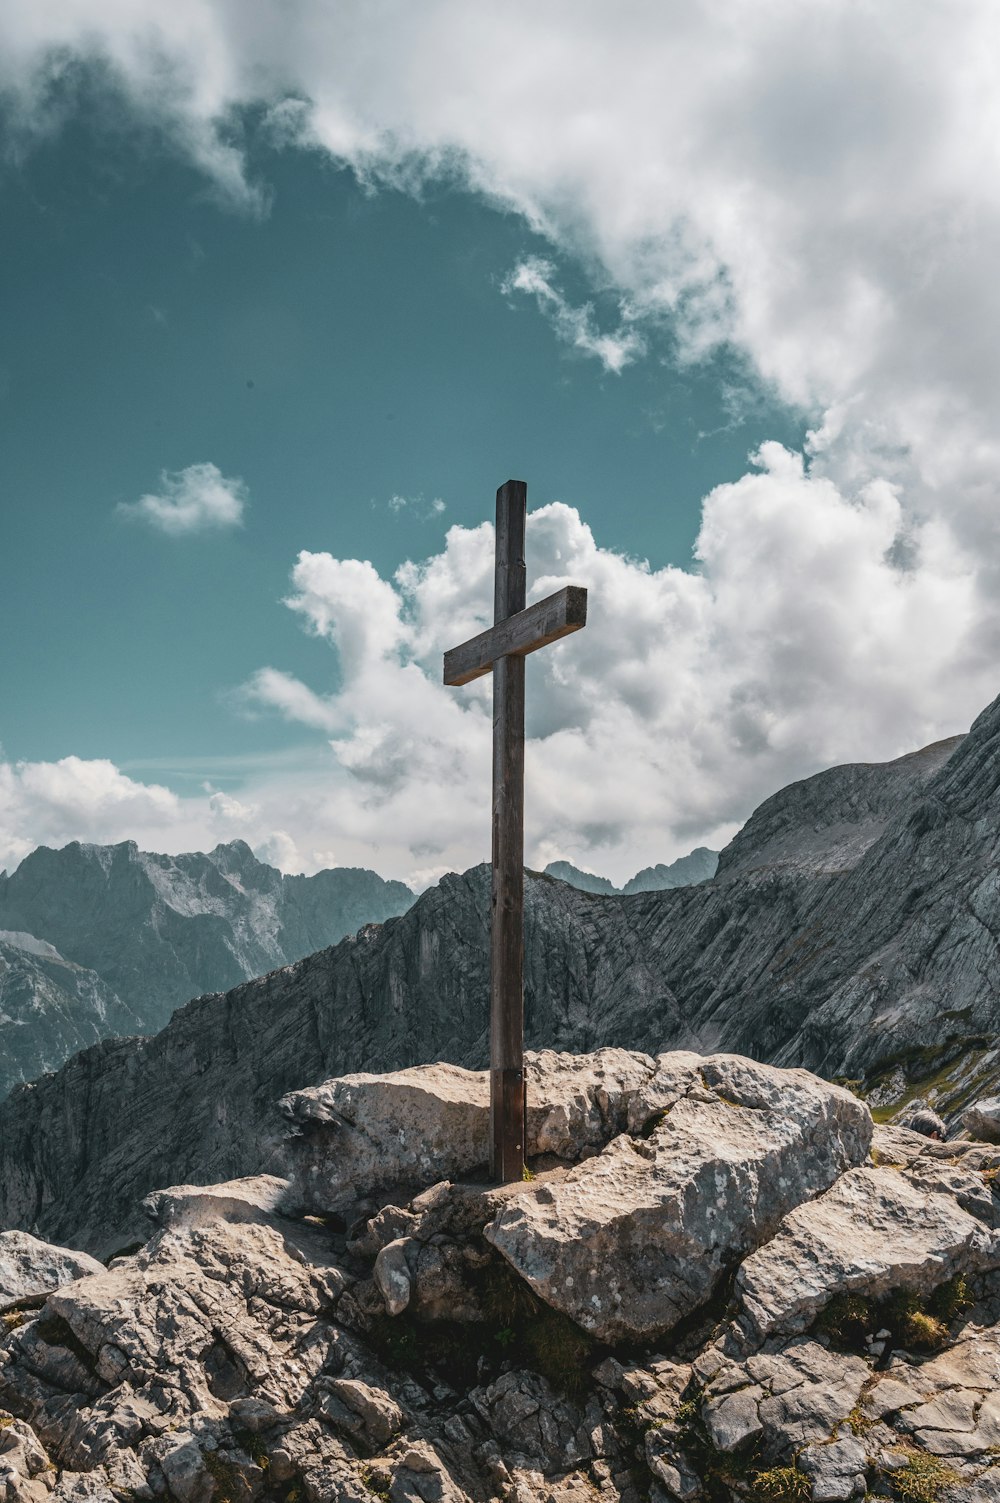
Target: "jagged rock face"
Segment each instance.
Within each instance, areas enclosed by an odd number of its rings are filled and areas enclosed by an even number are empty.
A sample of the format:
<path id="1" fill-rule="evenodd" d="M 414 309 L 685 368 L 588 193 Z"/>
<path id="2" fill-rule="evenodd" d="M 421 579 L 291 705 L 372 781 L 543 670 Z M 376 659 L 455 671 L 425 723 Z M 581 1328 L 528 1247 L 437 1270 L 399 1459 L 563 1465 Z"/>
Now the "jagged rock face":
<path id="1" fill-rule="evenodd" d="M 991 1503 L 1000 1498 L 1000 1272 L 983 1267 L 970 1240 L 945 1263 L 932 1236 L 909 1248 L 909 1273 L 931 1302 L 897 1289 L 851 1314 L 861 1334 L 851 1335 L 836 1304 L 874 1261 L 885 1268 L 896 1255 L 894 1219 L 881 1217 L 888 1173 L 896 1173 L 931 1222 L 972 1217 L 985 1237 L 997 1237 L 1000 1205 L 992 1193 L 1000 1153 L 986 1145 L 934 1143 L 898 1128 L 877 1134 L 877 1159 L 896 1154 L 899 1168 L 843 1166 L 862 1156 L 872 1125 L 863 1104 L 819 1080 L 738 1059 L 548 1056 L 538 1106 L 577 1126 L 564 1147 L 581 1165 L 613 1161 L 623 1137 L 648 1144 L 649 1108 L 670 1117 L 701 1092 L 742 1120 L 742 1142 L 772 1142 L 783 1092 L 792 1129 L 810 1128 L 804 1154 L 835 1176 L 826 1195 L 757 1222 L 749 1257 L 744 1221 L 719 1220 L 720 1263 L 742 1260 L 733 1296 L 710 1308 L 708 1282 L 678 1328 L 670 1292 L 650 1281 L 642 1295 L 662 1303 L 655 1344 L 631 1328 L 589 1334 L 555 1283 L 533 1289 L 517 1260 L 503 1262 L 489 1244 L 513 1207 L 538 1202 L 578 1171 L 548 1155 L 536 1161 L 537 1180 L 508 1186 L 419 1182 L 435 1165 L 415 1163 L 388 1128 L 412 1121 L 419 1077 L 326 1083 L 328 1113 L 360 1087 L 383 1107 L 385 1178 L 416 1177 L 417 1195 L 386 1201 L 365 1184 L 341 1230 L 295 1212 L 288 1184 L 268 1175 L 207 1187 L 175 1186 L 149 1197 L 155 1233 L 139 1250 L 82 1272 L 68 1253 L 34 1244 L 50 1287 L 41 1309 L 22 1309 L 0 1326 L 0 1486 L 5 1503 L 110 1503 L 125 1496 L 176 1503 L 365 1502 L 374 1495 L 400 1503 L 481 1503 L 504 1497 L 523 1503 L 716 1503 L 785 1498 L 844 1503 L 867 1496 Z M 839 1192 L 857 1227 L 856 1258 L 841 1234 L 808 1330 L 759 1332 L 747 1325 L 747 1271 L 777 1249 L 789 1289 L 814 1273 L 801 1215 Z M 660 1220 L 602 1250 L 605 1285 L 704 1215 L 704 1186 L 750 1161 L 731 1137 L 706 1150 L 703 1193 L 681 1199 L 664 1190 Z M 463 1077 L 428 1067 L 422 1101 L 429 1137 L 462 1100 Z M 480 1082 L 465 1081 L 468 1141 L 455 1148 L 467 1160 L 477 1152 Z M 809 1195 L 808 1178 L 787 1165 L 764 1194 Z M 402 1302 L 385 1262 L 404 1270 L 409 1292 Z M 622 1093 L 610 1116 L 602 1117 L 605 1081 Z M 348 1138 L 330 1137 L 331 1156 L 352 1152 Z M 327 1182 L 343 1183 L 344 1166 L 329 1164 Z M 878 1343 L 864 1332 L 885 1319 Z"/>
<path id="2" fill-rule="evenodd" d="M 736 1284 L 748 1332 L 760 1343 L 776 1332 L 786 1335 L 807 1329 L 835 1293 L 882 1297 L 901 1287 L 925 1294 L 957 1273 L 1000 1268 L 1000 1235 L 992 1225 L 992 1198 L 976 1171 L 966 1170 L 964 1188 L 954 1175 L 937 1193 L 917 1171 L 868 1166 L 848 1171 L 826 1193 L 790 1212 L 773 1238 L 743 1263 Z M 963 1208 L 962 1188 L 971 1194 L 976 1215 Z"/>
<path id="3" fill-rule="evenodd" d="M 279 1105 L 293 1132 L 291 1200 L 304 1211 L 327 1215 L 363 1194 L 392 1185 L 459 1178 L 484 1166 L 489 1156 L 489 1074 L 438 1063 L 384 1075 L 354 1074 L 287 1095 Z M 648 1116 L 651 1107 L 635 1107 L 645 1097 L 658 1070 L 651 1057 L 619 1049 L 605 1049 L 586 1056 L 528 1051 L 525 1062 L 528 1087 L 526 1154 L 553 1154 L 568 1161 L 602 1146 L 623 1129 L 636 1109 Z"/>
<path id="4" fill-rule="evenodd" d="M 513 1194 L 484 1234 L 538 1295 L 602 1341 L 650 1340 L 664 1333 L 706 1302 L 732 1263 L 768 1238 L 785 1213 L 818 1193 L 867 1155 L 872 1129 L 868 1110 L 853 1096 L 801 1072 L 782 1072 L 730 1056 L 699 1056 L 673 1053 L 659 1057 L 629 1106 L 631 1130 L 557 1180 Z"/>
<path id="5" fill-rule="evenodd" d="M 12 941 L 20 946 L 16 976 L 0 980 L 0 1018 L 12 1009 L 3 1002 L 8 989 L 16 1006 L 17 1036 L 0 1022 L 0 1096 L 16 1081 L 33 1079 L 101 1037 L 159 1030 L 179 1004 L 195 996 L 227 989 L 337 941 L 362 926 L 405 911 L 414 898 L 408 887 L 360 869 L 327 870 L 310 877 L 288 876 L 257 860 L 245 842 L 235 841 L 209 853 L 169 856 L 139 851 L 134 841 L 106 847 L 73 843 L 58 851 L 41 847 L 26 858 L 11 876 L 0 874 L 0 930 L 19 931 Z"/>
<path id="6" fill-rule="evenodd" d="M 40 942 L 28 933 L 0 931 L 0 1099 L 13 1085 L 56 1069 L 70 1056 L 110 1034 L 126 1034 L 141 1031 L 141 1020 L 96 973 L 65 959 L 53 946 Z"/>
<path id="7" fill-rule="evenodd" d="M 593 897 L 551 880 L 528 878 L 526 901 L 526 1017 L 530 1045 L 586 1051 L 606 1044 L 651 1052 L 667 1048 L 736 1052 L 833 1076 L 877 1078 L 895 1056 L 930 1075 L 954 1060 L 954 1093 L 997 1094 L 1000 1054 L 995 1044 L 1000 988 L 1000 890 L 994 877 L 1000 854 L 1000 701 L 981 715 L 968 736 L 897 763 L 824 773 L 771 799 L 732 846 L 715 881 L 665 892 Z M 82 1235 L 92 1247 L 127 1216 L 140 1195 L 169 1179 L 213 1180 L 249 1173 L 278 1128 L 272 1103 L 280 1094 L 352 1071 L 402 1068 L 437 1057 L 471 1069 L 485 1065 L 488 985 L 488 876 L 478 869 L 444 879 L 400 918 L 261 980 L 187 1006 L 155 1040 L 101 1045 L 0 1106 L 0 1225 L 36 1224 L 46 1236 Z"/>
<path id="8" fill-rule="evenodd" d="M 652 891 L 697 884 L 711 880 L 716 874 L 719 861 L 719 853 L 704 847 L 697 847 L 693 851 L 669 864 L 660 863 L 643 869 L 626 882 L 622 890 L 626 895 L 638 892 Z"/>
<path id="9" fill-rule="evenodd" d="M 717 875 L 728 878 L 754 870 L 791 869 L 811 873 L 843 871 L 854 866 L 867 849 L 885 832 L 889 823 L 942 767 L 964 739 L 957 735 L 885 764 L 859 764 L 836 767 L 786 787 L 762 803 L 718 858 Z"/>
<path id="10" fill-rule="evenodd" d="M 0 1232 L 0 1314 L 25 1303 L 34 1302 L 65 1284 L 89 1274 L 103 1272 L 102 1266 L 89 1255 L 51 1246 L 21 1231 Z"/>

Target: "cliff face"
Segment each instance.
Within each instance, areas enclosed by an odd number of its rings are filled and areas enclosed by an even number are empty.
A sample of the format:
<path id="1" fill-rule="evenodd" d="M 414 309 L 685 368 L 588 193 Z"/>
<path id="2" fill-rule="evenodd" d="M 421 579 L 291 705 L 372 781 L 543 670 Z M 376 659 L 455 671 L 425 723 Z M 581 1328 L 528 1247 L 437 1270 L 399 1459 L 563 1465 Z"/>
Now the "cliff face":
<path id="1" fill-rule="evenodd" d="M 42 847 L 28 856 L 11 876 L 0 876 L 0 930 L 20 932 L 21 942 L 46 941 L 63 960 L 63 969 L 42 974 L 38 965 L 22 959 L 18 964 L 17 1047 L 8 1028 L 1 1037 L 0 1093 L 61 1064 L 72 1052 L 107 1035 L 158 1031 L 179 1004 L 196 995 L 229 988 L 335 942 L 363 925 L 404 911 L 414 898 L 408 887 L 360 869 L 325 870 L 311 877 L 287 876 L 257 860 L 245 842 L 236 841 L 205 853 L 170 856 L 139 851 L 134 841 L 106 847 L 73 843 L 58 851 Z"/>
<path id="2" fill-rule="evenodd" d="M 530 878 L 526 888 L 526 1015 L 530 1044 L 579 1051 L 612 1044 L 655 1053 L 662 1049 L 727 1050 L 824 1074 L 862 1077 L 903 1097 L 928 1077 L 937 1081 L 943 1110 L 975 1083 L 981 1094 L 1000 1074 L 994 1042 L 1000 993 L 1000 888 L 996 876 L 1000 822 L 1000 701 L 983 713 L 968 736 L 893 764 L 837 769 L 794 786 L 763 805 L 725 855 L 714 882 L 630 896 L 588 896 L 548 877 Z M 124 1226 L 139 1196 L 159 1182 L 232 1178 L 262 1164 L 280 1128 L 271 1105 L 280 1092 L 360 1068 L 386 1070 L 439 1057 L 478 1068 L 486 1053 L 488 879 L 479 868 L 429 891 L 403 916 L 261 979 L 187 1005 L 156 1038 L 102 1044 L 71 1061 L 58 1075 L 16 1091 L 0 1109 L 0 1223 L 94 1243 L 113 1225 Z"/>
<path id="3" fill-rule="evenodd" d="M 55 948 L 27 934 L 0 930 L 0 1093 L 14 1083 L 59 1067 L 68 1057 L 110 1033 L 138 1032 L 140 1025 L 137 1017 L 94 972 L 66 960 Z"/>

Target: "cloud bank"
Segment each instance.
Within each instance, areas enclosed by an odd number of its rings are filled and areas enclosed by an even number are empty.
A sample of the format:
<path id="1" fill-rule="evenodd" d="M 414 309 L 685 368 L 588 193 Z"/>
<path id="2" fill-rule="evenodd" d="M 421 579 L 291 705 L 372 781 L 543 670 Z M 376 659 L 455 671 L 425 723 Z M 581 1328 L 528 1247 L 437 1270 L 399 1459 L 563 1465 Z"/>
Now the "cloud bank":
<path id="1" fill-rule="evenodd" d="M 751 472 L 706 497 L 696 569 L 654 568 L 601 546 L 575 508 L 555 502 L 528 515 L 529 598 L 540 598 L 573 581 L 591 590 L 587 629 L 533 656 L 528 664 L 527 860 L 536 867 L 563 856 L 622 881 L 644 865 L 726 840 L 758 802 L 783 784 L 830 762 L 888 759 L 966 727 L 996 688 L 992 643 L 969 604 L 978 565 L 936 521 L 908 528 L 905 562 L 897 551 L 903 508 L 892 485 L 870 481 L 848 494 L 778 444 L 762 447 Z M 441 684 L 441 654 L 489 623 L 494 535 L 487 525 L 450 528 L 442 552 L 384 578 L 369 563 L 303 551 L 293 568 L 287 605 L 308 632 L 330 645 L 333 689 L 304 683 L 277 666 L 262 667 L 240 691 L 245 705 L 324 738 L 329 751 L 308 770 L 248 776 L 237 791 L 180 799 L 165 789 L 136 784 L 105 763 L 65 762 L 4 769 L 0 788 L 0 860 L 15 858 L 39 839 L 112 838 L 204 846 L 239 835 L 289 871 L 331 864 L 368 864 L 418 885 L 488 857 L 491 719 L 489 678 L 455 690 Z"/>
<path id="2" fill-rule="evenodd" d="M 242 526 L 246 502 L 245 488 L 241 480 L 226 478 L 213 462 L 191 465 L 178 472 L 162 472 L 160 479 L 160 493 L 143 495 L 138 501 L 118 503 L 115 513 L 124 519 L 145 522 L 155 530 L 176 537 Z"/>

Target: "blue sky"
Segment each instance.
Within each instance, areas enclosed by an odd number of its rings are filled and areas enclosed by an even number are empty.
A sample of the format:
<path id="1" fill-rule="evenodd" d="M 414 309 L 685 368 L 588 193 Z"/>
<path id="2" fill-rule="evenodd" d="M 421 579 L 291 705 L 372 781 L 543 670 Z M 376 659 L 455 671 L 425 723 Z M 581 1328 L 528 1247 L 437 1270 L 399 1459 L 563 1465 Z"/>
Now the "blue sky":
<path id="1" fill-rule="evenodd" d="M 510 474 L 528 479 L 538 579 L 587 582 L 596 599 L 589 635 L 533 671 L 529 701 L 535 862 L 563 855 L 618 877 L 703 841 L 719 844 L 769 791 L 830 761 L 893 755 L 962 726 L 994 690 L 996 472 L 988 418 L 996 361 L 978 336 L 998 215 L 992 191 L 956 169 L 968 105 L 944 65 L 917 98 L 942 44 L 930 20 L 900 50 L 829 7 L 801 38 L 807 89 L 765 19 L 734 22 L 725 43 L 743 67 L 741 93 L 720 95 L 712 64 L 720 43 L 708 10 L 680 31 L 653 6 L 636 5 L 613 34 L 596 6 L 540 18 L 519 5 L 501 23 L 528 60 L 497 87 L 492 30 L 445 2 L 407 12 L 387 3 L 357 28 L 338 10 L 261 5 L 256 26 L 220 0 L 194 0 L 166 22 L 151 58 L 141 15 L 110 20 L 78 0 L 55 21 L 4 21 L 0 404 L 0 603 L 5 630 L 0 776 L 0 865 L 43 841 L 134 838 L 170 850 L 240 835 L 290 870 L 357 861 L 421 882 L 486 854 L 486 699 L 448 700 L 434 683 L 441 648 L 489 608 L 487 520 L 495 487 Z M 156 527 L 186 484 L 195 509 L 185 529 Z M 578 103 L 600 53 L 606 82 L 597 114 Z M 975 57 L 989 22 L 971 18 L 950 41 Z M 552 52 L 561 69 L 540 91 L 533 61 Z M 674 74 L 674 99 L 659 88 L 655 58 Z M 967 323 L 961 359 L 944 337 Z M 962 211 L 965 237 L 941 238 Z"/>
<path id="2" fill-rule="evenodd" d="M 370 560 L 383 573 L 441 547 L 447 525 L 489 518 L 495 486 L 510 474 L 529 479 L 531 503 L 570 500 L 609 546 L 661 563 L 689 563 L 705 491 L 744 472 L 747 453 L 765 437 L 800 437 L 802 424 L 748 386 L 735 421 L 726 401 L 740 370 L 724 353 L 703 369 L 678 370 L 666 328 L 649 355 L 616 374 L 559 342 L 531 302 L 501 289 L 516 264 L 548 249 L 518 218 L 439 184 L 417 198 L 389 188 L 364 192 L 352 172 L 312 154 L 251 149 L 248 169 L 268 195 L 261 217 L 213 199 L 200 173 L 119 119 L 113 130 L 85 103 L 53 138 L 3 175 L 5 442 L 0 462 L 4 539 L 0 589 L 18 646 L 6 665 L 4 748 L 11 758 L 103 757 L 150 772 L 180 791 L 217 759 L 274 751 L 290 744 L 287 725 L 238 715 L 224 693 L 272 658 L 294 671 L 329 677 L 334 664 L 278 605 L 299 548 Z M 115 507 L 157 490 L 160 473 L 206 461 L 246 484 L 245 526 L 221 535 L 168 538 L 124 520 Z M 559 281 L 578 303 L 592 294 L 571 264 Z M 606 296 L 594 316 L 617 323 L 615 298 Z"/>

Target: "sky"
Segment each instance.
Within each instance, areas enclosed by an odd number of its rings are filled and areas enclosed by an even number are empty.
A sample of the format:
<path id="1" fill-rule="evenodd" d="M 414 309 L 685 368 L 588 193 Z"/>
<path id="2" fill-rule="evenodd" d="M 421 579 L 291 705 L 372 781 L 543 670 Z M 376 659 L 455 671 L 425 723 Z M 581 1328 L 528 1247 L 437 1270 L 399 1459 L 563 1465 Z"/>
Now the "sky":
<path id="1" fill-rule="evenodd" d="M 457 3 L 176 0 L 169 13 L 145 0 L 58 0 L 0 10 L 0 742 L 0 867 L 12 868 L 37 844 L 135 839 L 148 850 L 204 849 L 237 837 L 288 872 L 361 864 L 421 886 L 489 856 L 490 680 L 444 689 L 440 655 L 490 620 L 494 491 L 509 476 L 527 480 L 529 599 L 574 582 L 591 590 L 587 630 L 529 660 L 526 860 L 568 859 L 618 880 L 705 843 L 718 848 L 775 789 L 836 762 L 884 760 L 965 728 L 1000 689 L 999 440 L 1000 20 L 992 4 L 702 0 L 689 6 L 510 3 L 499 11 Z"/>

